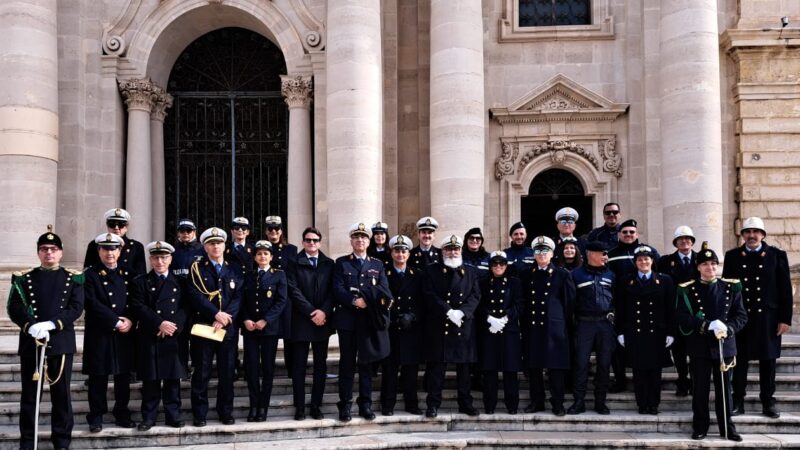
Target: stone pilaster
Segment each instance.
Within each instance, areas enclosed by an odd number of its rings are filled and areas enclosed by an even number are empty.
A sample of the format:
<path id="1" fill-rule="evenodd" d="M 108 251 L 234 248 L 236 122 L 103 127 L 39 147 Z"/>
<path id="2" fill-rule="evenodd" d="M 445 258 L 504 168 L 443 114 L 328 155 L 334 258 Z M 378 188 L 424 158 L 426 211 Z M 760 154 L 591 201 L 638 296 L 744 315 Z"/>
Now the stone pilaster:
<path id="1" fill-rule="evenodd" d="M 167 114 L 167 109 L 171 108 L 173 101 L 172 96 L 159 87 L 154 87 L 153 96 L 153 105 L 150 117 L 150 141 L 152 176 L 152 234 L 151 239 L 169 239 L 171 236 L 165 236 L 166 212 L 165 199 L 166 195 L 165 176 L 164 141 L 164 121 Z"/>
<path id="2" fill-rule="evenodd" d="M 299 243 L 302 238 L 301 234 L 303 229 L 314 224 L 313 185 L 313 173 L 311 139 L 310 108 L 313 95 L 313 82 L 310 75 L 286 75 L 281 77 L 282 83 L 281 91 L 289 108 L 289 121 L 288 180 L 287 201 L 288 205 L 286 234 L 290 242 Z"/>
<path id="3" fill-rule="evenodd" d="M 348 230 L 351 223 L 376 221 L 380 218 L 382 209 L 382 104 L 381 5 L 378 0 L 342 0 L 327 3 L 327 83 L 326 87 L 327 101 L 326 127 L 327 131 L 328 215 L 328 240 L 332 257 L 349 251 Z"/>
<path id="4" fill-rule="evenodd" d="M 151 114 L 154 104 L 154 95 L 156 88 L 149 79 L 132 79 L 119 81 L 119 88 L 125 100 L 128 112 L 125 202 L 125 207 L 131 214 L 131 222 L 129 226 L 129 234 L 134 238 L 147 243 L 152 237 L 152 184 L 151 131 Z"/>
<path id="5" fill-rule="evenodd" d="M 482 227 L 484 218 L 485 132 L 487 113 L 484 106 L 483 35 L 481 0 L 464 0 L 457 2 L 445 0 L 431 0 L 431 49 L 430 86 L 430 163 L 431 213 L 441 224 L 440 236 L 452 233 L 462 235 L 470 227 Z"/>
<path id="6" fill-rule="evenodd" d="M 717 0 L 698 0 L 694 1 L 670 1 L 661 3 L 660 18 L 660 113 L 661 161 L 664 237 L 663 248 L 671 248 L 671 235 L 678 225 L 690 225 L 700 241 L 707 240 L 713 249 L 722 252 L 723 223 L 721 154 L 721 128 Z"/>

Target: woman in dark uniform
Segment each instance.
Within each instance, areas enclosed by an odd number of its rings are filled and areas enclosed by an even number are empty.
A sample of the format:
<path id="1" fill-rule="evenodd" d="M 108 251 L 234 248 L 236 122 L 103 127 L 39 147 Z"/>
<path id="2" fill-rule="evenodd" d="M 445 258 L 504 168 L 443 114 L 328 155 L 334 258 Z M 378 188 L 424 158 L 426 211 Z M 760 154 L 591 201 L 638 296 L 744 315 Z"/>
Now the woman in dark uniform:
<path id="1" fill-rule="evenodd" d="M 562 243 L 557 246 L 553 260 L 556 265 L 570 271 L 582 265 L 583 263 L 583 259 L 578 246 L 577 239 L 572 237 L 563 238 Z"/>
<path id="2" fill-rule="evenodd" d="M 372 234 L 369 245 L 367 249 L 367 254 L 372 257 L 379 259 L 383 263 L 385 267 L 389 268 L 392 261 L 391 253 L 391 249 L 387 242 L 388 240 L 388 224 L 381 222 L 377 222 L 371 227 Z"/>

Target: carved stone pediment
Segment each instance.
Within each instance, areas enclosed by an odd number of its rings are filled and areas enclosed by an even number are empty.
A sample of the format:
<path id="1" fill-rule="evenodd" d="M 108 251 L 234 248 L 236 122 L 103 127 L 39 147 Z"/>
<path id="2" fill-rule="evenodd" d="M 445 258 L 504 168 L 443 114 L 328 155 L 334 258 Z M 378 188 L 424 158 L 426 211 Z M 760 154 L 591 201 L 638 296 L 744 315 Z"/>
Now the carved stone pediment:
<path id="1" fill-rule="evenodd" d="M 548 157 L 552 166 L 565 166 L 569 158 L 578 158 L 587 163 L 596 171 L 611 174 L 619 179 L 623 173 L 621 156 L 616 150 L 616 136 L 609 136 L 598 139 L 589 140 L 583 143 L 559 139 L 535 142 L 503 141 L 501 145 L 501 153 L 495 161 L 495 176 L 498 180 L 521 173 L 535 160 L 541 157 Z M 524 151 L 519 151 L 522 146 Z"/>
<path id="2" fill-rule="evenodd" d="M 629 104 L 625 103 L 616 103 L 584 87 L 562 74 L 558 74 L 546 82 L 534 89 L 504 108 L 490 108 L 491 115 L 502 124 L 511 123 L 546 122 L 563 121 L 611 121 L 627 111 Z"/>

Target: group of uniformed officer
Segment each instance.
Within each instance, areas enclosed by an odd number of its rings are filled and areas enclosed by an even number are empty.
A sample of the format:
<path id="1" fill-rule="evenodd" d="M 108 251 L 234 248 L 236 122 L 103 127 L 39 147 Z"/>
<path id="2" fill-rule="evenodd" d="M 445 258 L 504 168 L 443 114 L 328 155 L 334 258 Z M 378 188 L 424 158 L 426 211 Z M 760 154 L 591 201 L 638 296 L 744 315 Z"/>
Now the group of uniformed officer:
<path id="1" fill-rule="evenodd" d="M 714 374 L 720 433 L 740 441 L 730 417 L 744 412 L 747 361 L 759 359 L 763 415 L 778 418 L 774 397 L 775 360 L 780 356 L 780 339 L 791 323 L 791 294 L 786 253 L 763 242 L 767 232 L 761 219 L 751 217 L 742 223 L 743 246 L 727 252 L 724 279 L 716 276 L 718 258 L 712 249 L 692 250 L 696 240 L 689 226 L 679 226 L 674 235 L 675 252 L 661 258 L 654 247 L 639 242 L 636 220 L 621 221 L 619 204 L 604 205 L 605 223 L 585 239 L 574 235 L 578 212 L 564 207 L 555 216 L 558 235 L 528 238 L 525 225 L 517 222 L 509 229 L 510 248 L 487 253 L 480 227 L 446 237 L 437 248 L 434 243 L 438 222 L 425 216 L 416 223 L 419 245 L 403 234 L 390 237 L 386 223 L 356 223 L 348 230 L 352 252 L 333 261 L 319 250 L 323 233 L 312 226 L 303 231 L 302 251 L 285 241 L 280 217 L 268 216 L 266 240 L 249 241 L 249 219 L 234 217 L 229 234 L 215 226 L 204 231 L 197 242 L 197 227 L 189 218 L 179 221 L 176 246 L 157 240 L 145 246 L 125 236 L 130 215 L 119 207 L 105 213 L 107 229 L 89 244 L 84 273 L 61 268 L 62 242 L 50 229 L 36 242 L 41 266 L 13 276 L 8 308 L 10 317 L 20 326 L 20 351 L 23 373 L 21 448 L 28 448 L 33 436 L 38 346 L 47 345 L 44 378 L 50 385 L 53 404 L 52 439 L 56 448 L 68 448 L 73 424 L 69 386 L 75 343 L 73 323 L 86 310 L 83 372 L 88 375 L 90 432 L 102 431 L 109 374 L 114 380 L 114 423 L 121 427 L 135 427 L 128 404 L 132 373 L 142 381 L 141 432 L 155 425 L 159 402 L 163 402 L 167 426 L 180 427 L 180 380 L 189 376 L 187 352 L 191 354 L 191 403 L 194 426 L 204 426 L 209 408 L 208 387 L 215 359 L 218 384 L 215 409 L 222 424 L 232 424 L 239 333 L 244 343 L 243 371 L 248 387 L 250 406 L 247 421 L 267 420 L 279 338 L 283 339 L 287 370 L 293 382 L 296 421 L 306 419 L 305 380 L 309 346 L 313 351 L 313 381 L 309 415 L 321 420 L 329 335 L 338 333 L 340 349 L 338 419 L 350 421 L 354 375 L 359 374 L 358 414 L 372 421 L 372 380 L 378 365 L 381 369 L 380 413 L 392 416 L 400 390 L 407 413 L 420 414 L 417 379 L 420 366 L 425 365 L 426 417 L 437 417 L 448 363 L 456 367 L 458 412 L 478 416 L 471 393 L 471 374 L 481 373 L 484 412 L 495 413 L 499 376 L 502 371 L 505 408 L 511 415 L 519 412 L 519 371 L 529 379 L 531 401 L 524 412 L 545 411 L 545 369 L 552 413 L 559 415 L 584 413 L 591 351 L 595 350 L 594 411 L 607 415 L 606 392 L 626 390 L 625 367 L 631 367 L 637 405 L 641 414 L 659 414 L 662 368 L 675 364 L 679 375 L 676 395 L 693 394 L 693 438 L 702 439 L 708 430 L 709 370 Z M 572 406 L 564 408 L 564 398 L 571 381 L 574 385 Z M 609 373 L 613 365 L 616 381 L 611 387 Z M 145 254 L 153 270 L 145 273 Z M 722 390 L 729 399 L 723 410 Z"/>

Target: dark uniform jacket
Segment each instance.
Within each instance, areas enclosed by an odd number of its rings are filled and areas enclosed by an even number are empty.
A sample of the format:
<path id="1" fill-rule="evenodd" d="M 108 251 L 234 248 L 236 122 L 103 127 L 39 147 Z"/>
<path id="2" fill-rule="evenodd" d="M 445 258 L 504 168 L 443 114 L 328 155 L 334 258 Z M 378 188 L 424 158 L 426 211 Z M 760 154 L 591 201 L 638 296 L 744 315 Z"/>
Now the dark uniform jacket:
<path id="1" fill-rule="evenodd" d="M 281 243 L 273 244 L 272 251 L 273 257 L 270 264 L 274 268 L 286 271 L 289 264 L 298 256 L 298 248 L 292 244 Z"/>
<path id="2" fill-rule="evenodd" d="M 243 325 L 241 329 L 242 335 L 259 336 L 282 336 L 283 330 L 283 324 L 281 318 L 283 311 L 287 306 L 287 282 L 285 272 L 278 269 L 270 268 L 259 274 L 259 269 L 254 269 L 245 275 L 243 302 L 240 313 L 240 323 L 249 320 L 255 322 L 264 319 L 268 326 L 262 330 L 248 331 Z"/>
<path id="3" fill-rule="evenodd" d="M 187 313 L 184 304 L 184 292 L 182 281 L 171 273 L 163 280 L 152 270 L 148 274 L 137 276 L 131 284 L 130 295 L 131 307 L 137 320 L 137 327 L 135 336 L 137 360 L 136 369 L 138 378 L 145 381 L 186 378 L 186 371 L 183 363 L 184 357 L 180 352 L 184 351 L 179 342 L 179 337 L 186 325 Z M 177 331 L 171 336 L 158 337 L 159 328 L 163 321 L 176 323 Z"/>
<path id="4" fill-rule="evenodd" d="M 118 262 L 118 266 L 124 269 L 132 276 L 134 276 L 146 273 L 145 255 L 143 245 L 138 241 L 128 238 L 127 235 L 122 237 L 124 242 Z M 88 245 L 84 260 L 84 267 L 102 265 L 102 261 L 100 260 L 97 245 L 93 240 Z"/>
<path id="5" fill-rule="evenodd" d="M 637 248 L 642 245 L 647 245 L 641 243 L 637 240 L 630 244 L 626 244 L 621 242 L 613 249 L 608 252 L 608 267 L 614 274 L 620 280 L 637 271 L 634 259 L 634 253 Z M 658 251 L 652 246 L 648 246 L 653 250 L 654 255 L 652 259 L 655 266 L 651 268 L 655 271 L 659 270 L 657 263 L 660 258 Z"/>
<path id="6" fill-rule="evenodd" d="M 392 353 L 397 355 L 399 365 L 423 363 L 425 299 L 423 292 L 423 281 L 426 274 L 419 269 L 407 267 L 402 275 L 398 273 L 391 262 L 386 272 L 390 290 L 394 299 L 391 314 L 390 336 Z"/>
<path id="7" fill-rule="evenodd" d="M 225 261 L 229 263 L 230 267 L 238 271 L 240 278 L 244 279 L 245 274 L 251 271 L 255 266 L 253 257 L 255 253 L 255 248 L 253 243 L 247 240 L 241 247 L 241 249 L 237 249 L 235 245 L 232 241 L 227 241 L 224 256 Z"/>
<path id="8" fill-rule="evenodd" d="M 615 307 L 615 331 L 617 335 L 624 335 L 624 352 L 627 366 L 636 369 L 657 369 L 672 365 L 666 342 L 666 336 L 673 336 L 675 331 L 675 287 L 671 278 L 667 275 L 651 272 L 649 281 L 642 283 L 638 272 L 628 276 L 617 285 L 614 301 Z"/>
<path id="9" fill-rule="evenodd" d="M 51 321 L 57 326 L 50 333 L 46 354 L 49 356 L 65 354 L 74 354 L 76 350 L 74 323 L 82 314 L 84 306 L 84 275 L 80 272 L 60 267 L 55 270 L 36 268 L 14 273 L 12 277 L 7 307 L 7 311 L 11 320 L 20 327 L 18 353 L 31 355 L 38 352 L 34 338 L 28 334 L 29 327 L 41 321 Z"/>
<path id="10" fill-rule="evenodd" d="M 388 245 L 384 245 L 383 250 L 379 250 L 373 245 L 371 243 L 367 250 L 368 255 L 379 260 L 383 263 L 385 267 L 389 267 L 392 262 L 391 254 L 391 250 Z"/>
<path id="11" fill-rule="evenodd" d="M 672 279 L 673 283 L 676 285 L 701 277 L 697 267 L 697 252 L 693 251 L 691 253 L 689 266 L 685 266 L 682 259 L 683 255 L 676 251 L 676 252 L 660 257 L 657 264 L 657 268 L 658 272 L 669 275 Z"/>
<path id="12" fill-rule="evenodd" d="M 585 264 L 570 273 L 576 288 L 575 319 L 579 319 L 582 317 L 591 318 L 606 317 L 608 313 L 614 311 L 613 292 L 616 278 L 613 272 L 604 267 L 596 267 Z"/>
<path id="13" fill-rule="evenodd" d="M 618 240 L 619 224 L 613 227 L 609 227 L 604 224 L 599 227 L 592 229 L 586 237 L 585 241 L 590 242 L 597 241 L 605 243 L 608 249 L 615 248 L 618 244 Z"/>
<path id="14" fill-rule="evenodd" d="M 519 246 L 513 244 L 504 250 L 506 254 L 508 263 L 508 268 L 510 271 L 509 275 L 516 276 L 526 271 L 528 267 L 535 264 L 534 253 L 533 249 L 525 245 Z"/>
<path id="15" fill-rule="evenodd" d="M 527 368 L 570 369 L 570 333 L 576 294 L 576 289 L 569 272 L 565 269 L 557 267 L 551 263 L 546 270 L 539 270 L 537 265 L 522 274 L 523 303 L 520 318 L 523 341 L 523 357 Z"/>
<path id="16" fill-rule="evenodd" d="M 222 262 L 222 272 L 218 275 L 212 263 L 207 257 L 203 258 L 193 263 L 190 269 L 190 276 L 187 283 L 188 303 L 194 313 L 192 323 L 199 324 L 213 325 L 217 313 L 221 310 L 231 315 L 233 319 L 232 324 L 225 327 L 226 333 L 225 339 L 233 338 L 237 325 L 237 319 L 242 302 L 243 280 L 237 276 L 237 272 L 226 262 Z"/>
<path id="17" fill-rule="evenodd" d="M 352 254 L 337 258 L 334 271 L 333 286 L 335 297 L 335 305 L 333 315 L 333 325 L 336 330 L 355 332 L 358 348 L 358 364 L 379 361 L 390 354 L 389 325 L 390 319 L 389 312 L 392 302 L 392 296 L 384 270 L 383 262 L 367 255 L 361 267 L 358 267 L 356 255 Z M 356 297 L 362 297 L 367 304 L 367 308 L 361 309 L 355 307 L 352 303 Z"/>
<path id="18" fill-rule="evenodd" d="M 202 257 L 204 254 L 203 246 L 199 241 L 195 240 L 187 243 L 176 242 L 174 246 L 175 250 L 172 255 L 172 262 L 170 266 L 170 270 L 172 274 L 183 278 L 187 278 L 189 274 L 189 269 L 191 265 L 198 257 Z"/>
<path id="19" fill-rule="evenodd" d="M 480 280 L 481 298 L 476 313 L 476 324 L 479 356 L 478 360 L 481 370 L 502 371 L 511 371 L 515 372 L 521 370 L 521 343 L 519 318 L 523 300 L 522 295 L 521 282 L 515 277 L 508 276 L 496 277 L 491 275 Z M 508 321 L 501 332 L 494 333 L 489 332 L 490 324 L 486 321 L 489 315 L 498 318 L 508 317 Z"/>
<path id="20" fill-rule="evenodd" d="M 425 323 L 426 328 L 425 339 L 427 361 L 451 363 L 477 363 L 477 354 L 474 315 L 480 300 L 480 290 L 477 269 L 463 265 L 456 269 L 448 267 L 443 264 L 436 264 L 428 268 L 424 291 L 427 305 Z M 464 313 L 462 326 L 458 327 L 448 319 L 447 313 L 450 309 L 459 310 Z"/>
<path id="21" fill-rule="evenodd" d="M 317 256 L 317 267 L 313 267 L 304 251 L 299 253 L 293 263 L 288 266 L 288 280 L 290 305 L 292 309 L 291 320 L 291 339 L 296 341 L 307 342 L 327 341 L 332 332 L 331 324 L 334 302 L 334 296 L 332 287 L 335 262 L 320 251 Z M 310 314 L 318 309 L 326 313 L 326 323 L 322 326 L 315 325 L 310 318 Z"/>
<path id="22" fill-rule="evenodd" d="M 442 262 L 442 251 L 437 247 L 432 245 L 429 251 L 423 251 L 420 246 L 414 247 L 410 252 L 408 263 L 409 267 L 425 270 L 430 266 Z"/>
<path id="23" fill-rule="evenodd" d="M 134 372 L 134 351 L 135 317 L 129 297 L 129 283 L 133 277 L 126 269 L 119 266 L 114 270 L 108 269 L 102 263 L 86 269 L 85 298 L 85 322 L 83 364 L 82 373 L 96 375 L 124 374 Z M 128 333 L 121 333 L 115 329 L 119 319 L 123 316 L 133 321 L 133 327 Z"/>
<path id="24" fill-rule="evenodd" d="M 751 360 L 766 359 L 775 359 L 781 356 L 781 337 L 776 334 L 778 323 L 792 324 L 792 292 L 787 253 L 762 241 L 762 248 L 757 252 L 748 252 L 745 246 L 726 251 L 722 277 L 739 279 L 743 286 L 743 303 L 748 315 L 747 326 L 741 331 L 739 346 L 747 345 L 747 354 Z"/>
<path id="25" fill-rule="evenodd" d="M 704 358 L 719 359 L 718 342 L 713 332 L 708 330 L 709 324 L 716 319 L 721 320 L 728 327 L 728 336 L 723 343 L 723 357 L 728 358 L 736 355 L 736 334 L 747 324 L 747 314 L 742 303 L 741 284 L 738 280 L 716 279 L 710 284 L 697 280 L 689 281 L 678 286 L 678 299 L 677 318 L 681 333 L 686 336 L 687 352 L 691 358 Z"/>
<path id="26" fill-rule="evenodd" d="M 488 276 L 490 271 L 490 254 L 484 250 L 477 252 L 470 251 L 465 247 L 462 252 L 462 256 L 464 265 L 473 267 L 479 270 L 479 274 L 483 277 Z"/>

